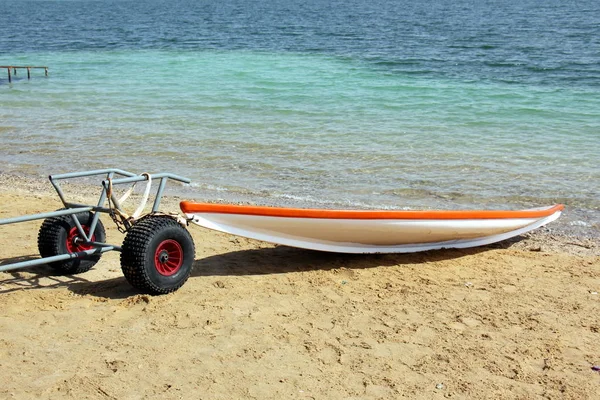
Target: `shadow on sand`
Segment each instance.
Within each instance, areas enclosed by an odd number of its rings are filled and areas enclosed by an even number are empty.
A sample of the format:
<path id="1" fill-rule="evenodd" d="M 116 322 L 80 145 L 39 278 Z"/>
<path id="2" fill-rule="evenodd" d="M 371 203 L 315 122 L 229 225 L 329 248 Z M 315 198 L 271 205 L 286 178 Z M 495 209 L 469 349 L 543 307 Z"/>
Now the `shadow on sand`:
<path id="1" fill-rule="evenodd" d="M 198 259 L 194 263 L 191 277 L 238 276 L 278 274 L 319 270 L 330 270 L 342 268 L 353 269 L 366 269 L 384 266 L 411 265 L 455 259 L 500 248 L 508 248 L 513 244 L 526 238 L 520 236 L 497 244 L 468 249 L 447 249 L 405 254 L 352 254 L 330 253 L 280 246 L 265 248 L 234 251 Z M 0 280 L 0 294 L 23 290 L 42 289 L 66 287 L 74 293 L 112 299 L 122 299 L 141 293 L 129 285 L 125 278 L 121 277 L 100 281 L 92 281 L 85 279 L 85 275 L 54 275 L 50 266 L 43 265 L 5 272 L 12 278 Z M 32 255 L 0 260 L 0 266 L 12 263 L 38 258 Z"/>

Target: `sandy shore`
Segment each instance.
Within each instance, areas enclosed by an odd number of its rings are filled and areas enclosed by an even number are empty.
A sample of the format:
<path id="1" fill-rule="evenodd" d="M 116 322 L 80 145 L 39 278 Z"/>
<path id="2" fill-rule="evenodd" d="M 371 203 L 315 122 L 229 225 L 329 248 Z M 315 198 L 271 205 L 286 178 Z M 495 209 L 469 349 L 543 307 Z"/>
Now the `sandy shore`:
<path id="1" fill-rule="evenodd" d="M 600 250 L 596 240 L 558 236 L 549 228 L 513 241 L 476 249 L 440 251 L 406 255 L 354 256 L 322 253 L 266 244 L 191 227 L 197 250 L 193 276 L 177 293 L 155 297 L 137 294 L 122 276 L 117 252 L 106 253 L 93 270 L 78 276 L 54 276 L 46 265 L 0 274 L 0 368 L 0 398 L 83 399 L 280 399 L 284 398 L 347 399 L 403 398 L 508 399 L 593 399 L 600 393 L 600 374 L 591 368 L 600 364 Z M 0 218 L 53 210 L 61 206 L 47 181 L 19 180 L 0 174 Z M 0 227 L 0 264 L 38 256 L 36 241 L 40 221 Z M 95 202 L 97 188 L 71 187 L 75 200 Z M 109 242 L 120 244 L 124 236 L 104 217 Z M 177 211 L 178 198 L 168 198 L 163 211 Z"/>

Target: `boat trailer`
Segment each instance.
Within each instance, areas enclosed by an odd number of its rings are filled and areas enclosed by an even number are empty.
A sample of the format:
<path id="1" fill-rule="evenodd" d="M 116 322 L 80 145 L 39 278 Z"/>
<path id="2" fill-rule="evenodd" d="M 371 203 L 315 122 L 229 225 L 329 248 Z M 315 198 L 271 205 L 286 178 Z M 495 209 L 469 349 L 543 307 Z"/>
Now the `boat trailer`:
<path id="1" fill-rule="evenodd" d="M 0 264 L 0 272 L 47 264 L 60 274 L 69 275 L 87 272 L 98 262 L 102 254 L 109 251 L 119 251 L 122 271 L 129 283 L 144 293 L 155 294 L 166 294 L 178 289 L 189 279 L 195 255 L 194 242 L 186 227 L 188 222 L 178 214 L 167 214 L 159 212 L 162 196 L 168 180 L 189 184 L 190 179 L 169 173 L 145 174 L 140 175 L 118 169 L 97 170 L 50 175 L 49 179 L 56 191 L 64 207 L 55 211 L 4 219 L 0 219 L 0 226 L 34 220 L 43 219 L 38 235 L 38 248 L 41 258 L 8 264 Z M 98 202 L 94 205 L 69 202 L 60 184 L 62 180 L 95 176 L 104 176 Z M 108 214 L 125 237 L 121 246 L 106 243 L 105 229 L 100 219 L 100 213 Z M 135 184 L 143 181 L 147 182 L 141 203 L 132 215 L 128 215 L 121 205 L 133 191 Z M 154 180 L 159 182 L 151 212 L 143 214 Z M 133 184 L 119 200 L 113 190 L 113 186 Z"/>

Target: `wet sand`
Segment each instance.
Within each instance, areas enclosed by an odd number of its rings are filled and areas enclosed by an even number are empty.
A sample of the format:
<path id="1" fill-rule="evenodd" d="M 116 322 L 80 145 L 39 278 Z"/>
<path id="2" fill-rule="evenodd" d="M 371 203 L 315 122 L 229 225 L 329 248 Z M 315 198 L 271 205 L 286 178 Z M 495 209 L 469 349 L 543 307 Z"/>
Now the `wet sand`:
<path id="1" fill-rule="evenodd" d="M 0 273 L 0 331 L 0 398 L 83 399 L 234 399 L 270 399 L 293 398 L 334 399 L 530 398 L 573 399 L 598 398 L 600 374 L 591 368 L 600 364 L 600 254 L 598 239 L 563 235 L 550 225 L 531 234 L 490 246 L 473 249 L 436 251 L 401 255 L 341 255 L 287 248 L 191 227 L 197 250 L 192 278 L 176 293 L 153 297 L 137 293 L 121 275 L 118 252 L 108 252 L 90 272 L 75 276 L 55 276 L 47 265 Z M 47 181 L 0 175 L 0 218 L 54 210 L 61 206 Z M 37 233 L 41 220 L 0 227 L 0 264 L 37 257 Z M 97 187 L 69 186 L 75 201 L 96 202 Z M 109 243 L 121 244 L 123 237 L 104 216 Z M 163 211 L 177 211 L 178 198 L 165 198 Z"/>

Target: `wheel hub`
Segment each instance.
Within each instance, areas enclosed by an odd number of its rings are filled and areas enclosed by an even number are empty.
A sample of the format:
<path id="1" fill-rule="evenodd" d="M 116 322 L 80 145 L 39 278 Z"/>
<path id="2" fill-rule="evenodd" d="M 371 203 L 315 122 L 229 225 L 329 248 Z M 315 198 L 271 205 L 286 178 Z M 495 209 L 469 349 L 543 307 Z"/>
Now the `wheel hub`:
<path id="1" fill-rule="evenodd" d="M 66 246 L 69 253 L 76 253 L 82 251 L 90 250 L 94 248 L 92 245 L 84 243 L 84 241 L 79 235 L 79 231 L 77 227 L 73 227 L 67 234 Z M 82 227 L 87 236 L 89 234 L 90 230 L 89 226 L 83 225 Z M 95 241 L 95 235 L 93 235 L 90 241 Z"/>
<path id="2" fill-rule="evenodd" d="M 182 247 L 176 240 L 168 239 L 160 243 L 156 249 L 154 258 L 156 270 L 163 276 L 172 276 L 178 272 L 183 264 L 184 253 Z"/>
<path id="3" fill-rule="evenodd" d="M 160 263 L 163 264 L 167 262 L 169 258 L 167 251 L 163 250 L 158 257 Z"/>

